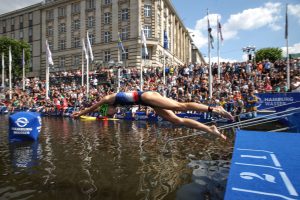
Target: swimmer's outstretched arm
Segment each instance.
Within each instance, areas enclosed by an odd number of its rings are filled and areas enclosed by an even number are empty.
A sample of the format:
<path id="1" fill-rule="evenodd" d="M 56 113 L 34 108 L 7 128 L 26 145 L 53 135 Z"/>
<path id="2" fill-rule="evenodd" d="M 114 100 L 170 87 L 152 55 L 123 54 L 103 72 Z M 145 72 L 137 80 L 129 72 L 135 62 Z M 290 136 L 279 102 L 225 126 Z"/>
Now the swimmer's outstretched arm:
<path id="1" fill-rule="evenodd" d="M 103 98 L 98 102 L 91 106 L 83 110 L 76 112 L 75 111 L 72 115 L 72 117 L 77 118 L 88 113 L 92 112 L 100 107 L 101 105 L 106 104 L 113 104 L 115 98 L 115 94 L 110 95 L 106 96 Z"/>

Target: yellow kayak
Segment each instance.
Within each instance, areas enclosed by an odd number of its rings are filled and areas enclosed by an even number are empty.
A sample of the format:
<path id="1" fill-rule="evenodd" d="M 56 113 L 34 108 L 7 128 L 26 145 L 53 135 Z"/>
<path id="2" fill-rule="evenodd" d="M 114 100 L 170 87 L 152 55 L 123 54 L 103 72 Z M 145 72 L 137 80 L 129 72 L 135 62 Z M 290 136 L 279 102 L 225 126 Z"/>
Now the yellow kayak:
<path id="1" fill-rule="evenodd" d="M 112 121 L 116 121 L 120 119 L 112 118 L 100 118 L 89 116 L 80 116 L 81 119 L 86 120 L 92 121 L 95 120 L 103 120 L 106 121 L 104 120 Z"/>

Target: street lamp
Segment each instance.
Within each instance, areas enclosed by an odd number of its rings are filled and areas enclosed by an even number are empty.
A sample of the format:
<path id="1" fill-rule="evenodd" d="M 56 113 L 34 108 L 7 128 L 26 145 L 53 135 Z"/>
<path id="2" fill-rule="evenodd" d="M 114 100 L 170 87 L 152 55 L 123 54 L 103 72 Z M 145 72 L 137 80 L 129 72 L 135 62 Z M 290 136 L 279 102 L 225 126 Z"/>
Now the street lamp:
<path id="1" fill-rule="evenodd" d="M 252 56 L 253 58 L 252 54 L 254 54 L 256 47 L 254 46 L 246 46 L 248 47 L 244 47 L 242 48 L 243 52 L 247 53 L 248 57 L 248 61 L 252 61 Z"/>

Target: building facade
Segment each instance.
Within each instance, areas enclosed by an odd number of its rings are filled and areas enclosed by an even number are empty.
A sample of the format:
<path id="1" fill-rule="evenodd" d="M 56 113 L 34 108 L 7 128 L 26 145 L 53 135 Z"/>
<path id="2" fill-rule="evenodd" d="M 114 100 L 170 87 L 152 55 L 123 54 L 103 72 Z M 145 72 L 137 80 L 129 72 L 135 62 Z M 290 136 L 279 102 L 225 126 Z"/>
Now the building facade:
<path id="1" fill-rule="evenodd" d="M 95 60 L 91 65 L 91 68 L 95 68 L 105 65 L 112 65 L 121 61 L 123 66 L 163 66 L 163 61 L 165 56 L 167 65 L 177 65 L 192 62 L 204 62 L 199 51 L 198 52 L 199 56 L 193 56 L 195 49 L 188 31 L 183 24 L 170 0 L 47 0 L 42 3 L 36 4 L 23 9 L 4 14 L 0 16 L 0 35 L 22 40 L 28 41 L 32 48 L 31 72 L 28 76 L 38 76 L 43 78 L 45 74 L 46 59 L 45 42 L 47 39 L 51 50 L 54 63 L 53 70 L 60 71 L 80 69 L 82 64 L 82 40 L 87 38 L 87 31 L 91 42 Z M 148 55 L 145 55 L 142 45 L 141 33 L 143 27 L 147 41 Z M 121 53 L 118 44 L 120 36 L 125 50 Z M 164 34 L 167 34 L 168 42 L 168 49 L 164 49 Z"/>

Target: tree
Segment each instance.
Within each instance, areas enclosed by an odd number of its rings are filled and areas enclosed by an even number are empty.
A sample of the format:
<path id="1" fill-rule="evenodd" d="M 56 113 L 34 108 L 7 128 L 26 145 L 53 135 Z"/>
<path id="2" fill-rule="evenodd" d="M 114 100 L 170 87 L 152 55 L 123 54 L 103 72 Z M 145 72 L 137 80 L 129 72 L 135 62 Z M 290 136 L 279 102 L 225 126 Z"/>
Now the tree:
<path id="1" fill-rule="evenodd" d="M 12 60 L 12 73 L 13 79 L 17 78 L 22 76 L 22 66 L 23 48 L 25 52 L 25 71 L 28 72 L 29 68 L 29 61 L 31 56 L 30 53 L 30 45 L 26 42 L 12 39 L 5 37 L 0 37 L 0 60 L 3 60 L 2 59 L 2 52 L 4 52 L 5 66 L 5 72 L 6 76 L 8 76 L 9 70 L 9 46 L 11 46 Z M 1 73 L 2 71 L 2 61 L 1 61 L 0 65 Z"/>
<path id="2" fill-rule="evenodd" d="M 256 61 L 262 61 L 267 59 L 272 62 L 273 62 L 282 58 L 282 50 L 279 48 L 265 48 L 261 49 L 257 51 L 256 52 Z"/>

